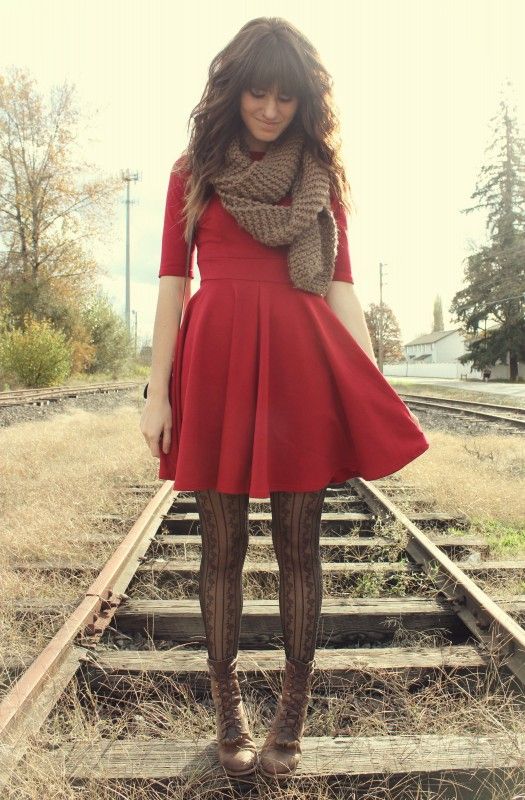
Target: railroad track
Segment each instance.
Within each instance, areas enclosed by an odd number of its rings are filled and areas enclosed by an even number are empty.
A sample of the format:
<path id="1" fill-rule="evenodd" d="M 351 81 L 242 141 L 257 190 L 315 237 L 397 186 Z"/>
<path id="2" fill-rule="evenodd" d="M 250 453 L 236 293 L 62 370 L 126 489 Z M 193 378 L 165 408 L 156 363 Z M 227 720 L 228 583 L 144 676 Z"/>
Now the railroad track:
<path id="1" fill-rule="evenodd" d="M 142 385 L 136 381 L 119 381 L 68 387 L 49 387 L 42 389 L 24 389 L 0 392 L 0 409 L 9 407 L 33 405 L 37 406 L 48 405 L 65 399 L 74 398 L 82 395 L 99 394 L 105 394 L 137 387 Z"/>
<path id="2" fill-rule="evenodd" d="M 331 695 L 363 689 L 385 692 L 396 675 L 417 687 L 446 676 L 476 687 L 481 675 L 506 675 L 521 700 L 525 681 L 525 594 L 496 602 L 472 579 L 481 576 L 524 576 L 524 562 L 485 561 L 486 545 L 475 537 L 457 531 L 469 527 L 467 518 L 447 515 L 425 507 L 415 488 L 386 481 L 353 480 L 327 490 L 320 540 L 324 579 L 333 581 L 380 580 L 383 587 L 402 578 L 406 595 L 374 597 L 324 595 L 316 655 L 316 671 L 312 688 L 314 702 L 330 703 Z M 20 676 L 0 705 L 0 783 L 5 785 L 16 770 L 20 771 L 27 749 L 70 686 L 89 699 L 102 698 L 118 712 L 146 678 L 154 686 L 168 683 L 180 702 L 190 689 L 198 697 L 209 697 L 204 630 L 196 588 L 200 546 L 199 523 L 194 497 L 171 491 L 171 480 L 161 485 L 97 575 L 44 650 Z M 303 756 L 293 781 L 306 784 L 320 778 L 355 781 L 364 787 L 376 780 L 383 786 L 409 779 L 467 781 L 471 797 L 494 774 L 512 782 L 517 794 L 525 785 L 525 732 L 495 729 L 490 735 L 431 734 L 358 736 L 339 730 L 328 736 L 303 738 Z M 47 753 L 50 768 L 75 780 L 179 782 L 189 785 L 223 776 L 212 737 L 121 738 L 118 734 L 101 738 L 76 739 L 69 736 Z M 244 598 L 238 667 L 242 686 L 268 689 L 284 668 L 278 600 Z M 246 577 L 276 586 L 277 563 L 261 554 L 271 550 L 271 537 L 264 532 L 270 522 L 269 501 L 250 501 L 250 545 L 245 565 Z M 97 572 L 100 563 L 41 563 L 11 565 L 20 570 Z M 16 604 L 20 616 L 63 613 L 52 601 L 34 599 Z M 396 632 L 400 629 L 424 643 L 397 645 Z M 131 491 L 147 495 L 152 487 L 130 487 Z M 258 773 L 243 780 L 265 780 Z"/>
<path id="3" fill-rule="evenodd" d="M 399 396 L 413 409 L 445 411 L 454 416 L 475 418 L 489 422 L 502 423 L 520 429 L 525 428 L 525 408 L 515 406 L 449 398 L 439 398 L 434 396 L 412 395 L 399 392 Z"/>
<path id="4" fill-rule="evenodd" d="M 439 411 L 458 417 L 477 419 L 522 430 L 525 426 L 525 408 L 475 401 L 440 398 L 434 396 L 406 394 L 400 391 L 399 396 L 413 410 Z M 83 395 L 104 394 L 141 387 L 144 384 L 136 381 L 122 381 L 86 385 L 75 387 L 51 387 L 43 389 L 31 389 L 0 392 L 0 409 L 18 406 L 42 406 Z"/>

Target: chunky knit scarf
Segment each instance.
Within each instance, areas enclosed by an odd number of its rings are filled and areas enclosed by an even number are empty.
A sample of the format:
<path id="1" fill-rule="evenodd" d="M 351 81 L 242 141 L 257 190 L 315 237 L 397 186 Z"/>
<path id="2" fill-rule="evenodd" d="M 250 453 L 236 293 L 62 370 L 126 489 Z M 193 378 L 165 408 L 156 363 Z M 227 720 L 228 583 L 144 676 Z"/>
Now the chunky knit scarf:
<path id="1" fill-rule="evenodd" d="M 271 142 L 262 160 L 252 161 L 246 145 L 238 134 L 233 137 L 227 149 L 224 165 L 211 182 L 223 205 L 235 218 L 239 225 L 246 230 L 256 239 L 269 246 L 289 245 L 287 257 L 290 280 L 296 288 L 325 296 L 333 274 L 338 242 L 337 226 L 331 207 L 328 171 L 316 162 L 304 145 L 304 134 L 294 130 L 286 138 Z M 291 206 L 275 205 L 278 201 L 291 192 Z"/>

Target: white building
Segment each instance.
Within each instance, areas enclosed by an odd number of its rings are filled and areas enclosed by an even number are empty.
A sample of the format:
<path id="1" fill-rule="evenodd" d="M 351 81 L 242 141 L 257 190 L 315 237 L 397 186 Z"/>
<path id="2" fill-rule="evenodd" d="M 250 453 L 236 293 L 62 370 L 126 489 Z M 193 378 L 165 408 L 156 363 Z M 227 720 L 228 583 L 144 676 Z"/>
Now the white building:
<path id="1" fill-rule="evenodd" d="M 471 371 L 471 363 L 461 364 L 458 359 L 467 351 L 467 338 L 461 329 L 450 329 L 422 335 L 405 344 L 405 361 L 393 364 L 385 363 L 383 369 L 383 375 L 396 376 L 454 378 L 482 379 L 482 371 L 475 369 Z M 499 364 L 491 366 L 491 380 L 509 379 L 509 364 Z M 519 377 L 525 377 L 525 363 L 520 363 L 518 373 Z"/>

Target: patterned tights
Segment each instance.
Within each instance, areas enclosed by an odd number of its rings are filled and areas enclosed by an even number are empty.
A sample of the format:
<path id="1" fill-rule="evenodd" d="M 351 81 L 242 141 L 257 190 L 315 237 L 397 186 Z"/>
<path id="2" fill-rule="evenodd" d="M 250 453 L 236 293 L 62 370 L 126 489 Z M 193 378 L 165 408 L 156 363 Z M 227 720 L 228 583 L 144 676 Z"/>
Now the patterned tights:
<path id="1" fill-rule="evenodd" d="M 272 541 L 279 569 L 279 605 L 286 657 L 305 662 L 314 658 L 322 600 L 323 587 L 319 543 L 321 515 L 326 488 L 317 491 L 301 493 L 291 492 L 272 492 L 270 496 L 272 516 Z M 245 494 L 228 494 L 209 489 L 194 491 L 202 530 L 202 554 L 199 578 L 199 597 L 204 624 L 209 658 L 215 660 L 227 659 L 237 654 L 243 603 L 242 572 L 248 545 L 248 512 L 249 496 Z"/>

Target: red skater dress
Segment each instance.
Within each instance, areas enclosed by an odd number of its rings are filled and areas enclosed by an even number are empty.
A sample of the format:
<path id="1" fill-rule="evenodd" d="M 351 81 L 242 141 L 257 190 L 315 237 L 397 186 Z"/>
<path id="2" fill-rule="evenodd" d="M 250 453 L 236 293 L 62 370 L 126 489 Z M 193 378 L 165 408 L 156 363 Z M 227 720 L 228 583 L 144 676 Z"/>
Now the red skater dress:
<path id="1" fill-rule="evenodd" d="M 291 284 L 287 264 L 287 245 L 271 247 L 261 243 L 239 225 L 214 192 L 196 226 L 188 280 L 194 277 L 194 256 L 197 249 L 201 285 L 187 302 L 174 350 L 170 395 L 173 417 L 171 451 L 160 454 L 159 479 L 173 479 L 173 489 L 187 491 L 211 488 L 226 493 L 245 493 L 254 498 L 268 498 L 271 491 L 312 491 L 359 476 L 371 480 L 392 474 L 427 450 L 430 442 L 408 408 L 321 295 L 297 289 Z M 159 277 L 167 275 L 185 276 L 186 249 L 181 218 L 185 177 L 171 172 L 166 203 Z M 333 279 L 353 283 L 347 236 L 347 220 L 344 208 L 334 196 L 331 206 L 338 224 L 339 242 Z M 251 151 L 251 160 L 264 157 L 264 152 Z M 289 205 L 292 197 L 286 196 L 278 204 Z"/>

